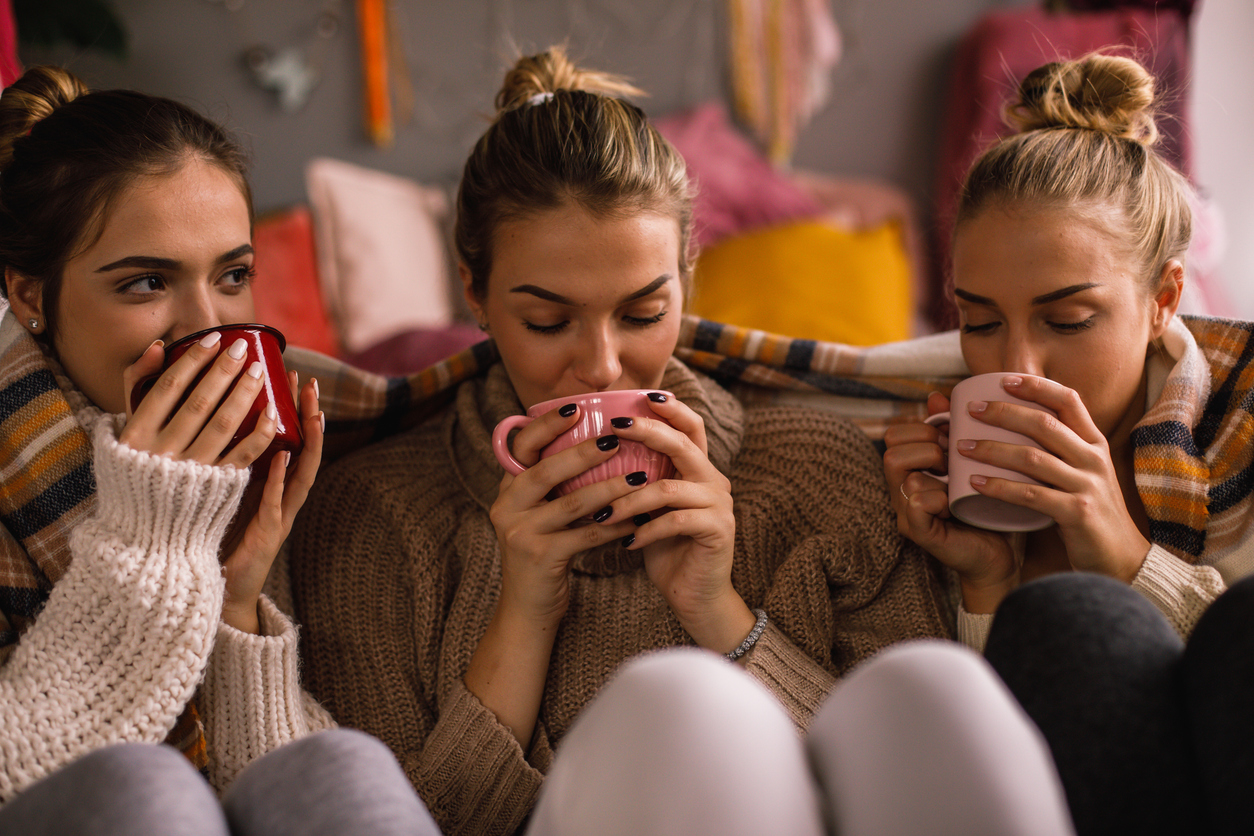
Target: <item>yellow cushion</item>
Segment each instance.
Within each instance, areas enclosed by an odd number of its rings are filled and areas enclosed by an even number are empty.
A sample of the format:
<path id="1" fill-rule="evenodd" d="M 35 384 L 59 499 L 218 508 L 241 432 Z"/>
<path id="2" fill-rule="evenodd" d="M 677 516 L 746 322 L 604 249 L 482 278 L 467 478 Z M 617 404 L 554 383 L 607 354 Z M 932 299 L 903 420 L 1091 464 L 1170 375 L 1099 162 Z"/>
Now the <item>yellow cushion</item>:
<path id="1" fill-rule="evenodd" d="M 695 270 L 695 296 L 690 308 L 693 313 L 712 320 L 797 337 L 859 345 L 873 345 L 911 337 L 912 299 L 910 266 L 899 225 L 891 222 L 868 230 L 852 232 L 822 221 L 806 221 L 762 229 L 724 239 L 701 252 Z"/>

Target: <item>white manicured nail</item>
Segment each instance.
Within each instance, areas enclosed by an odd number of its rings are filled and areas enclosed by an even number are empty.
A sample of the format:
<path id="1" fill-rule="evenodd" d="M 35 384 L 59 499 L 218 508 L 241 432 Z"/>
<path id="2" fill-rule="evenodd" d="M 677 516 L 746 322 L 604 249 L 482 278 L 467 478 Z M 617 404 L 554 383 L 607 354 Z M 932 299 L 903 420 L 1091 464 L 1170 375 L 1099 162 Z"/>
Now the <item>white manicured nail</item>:
<path id="1" fill-rule="evenodd" d="M 251 377 L 257 379 L 262 376 L 263 368 L 260 361 L 254 361 L 248 368 L 246 373 Z"/>
<path id="2" fill-rule="evenodd" d="M 199 342 L 202 347 L 209 348 L 214 346 L 221 340 L 221 333 L 214 331 L 204 336 Z"/>
<path id="3" fill-rule="evenodd" d="M 247 344 L 245 340 L 240 338 L 233 343 L 228 350 L 228 354 L 233 358 L 238 360 L 243 358 L 247 351 Z"/>
<path id="4" fill-rule="evenodd" d="M 274 404 L 268 404 L 265 410 L 265 415 L 268 420 L 275 420 L 277 417 L 277 411 Z"/>
<path id="5" fill-rule="evenodd" d="M 317 379 L 313 377 L 312 381 L 316 399 L 320 397 L 319 387 Z"/>

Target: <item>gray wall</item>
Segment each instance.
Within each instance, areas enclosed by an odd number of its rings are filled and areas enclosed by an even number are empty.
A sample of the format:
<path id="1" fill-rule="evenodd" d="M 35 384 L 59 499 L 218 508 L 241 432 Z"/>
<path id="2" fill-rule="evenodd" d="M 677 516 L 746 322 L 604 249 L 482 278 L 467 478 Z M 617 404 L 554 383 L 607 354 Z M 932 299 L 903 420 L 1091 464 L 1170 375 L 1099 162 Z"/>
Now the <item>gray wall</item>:
<path id="1" fill-rule="evenodd" d="M 723 0 L 398 0 L 396 5 L 417 98 L 416 119 L 398 129 L 396 145 L 389 150 L 374 149 L 362 131 L 359 63 L 353 0 L 339 0 L 340 31 L 325 44 L 325 73 L 307 105 L 296 114 L 282 111 L 274 95 L 254 84 L 240 56 L 258 42 L 279 48 L 308 41 L 313 21 L 328 0 L 244 0 L 241 9 L 229 12 L 223 0 L 113 0 L 131 35 L 131 57 L 123 64 L 95 54 L 22 52 L 26 65 L 46 60 L 66 63 L 95 87 L 132 87 L 194 103 L 241 133 L 253 149 L 255 198 L 260 211 L 303 200 L 303 165 L 311 156 L 328 155 L 438 183 L 455 183 L 463 159 L 481 130 L 513 45 L 530 52 L 563 40 L 589 65 L 626 74 L 653 95 L 640 103 L 654 116 L 710 98 L 726 98 L 725 18 Z M 802 133 L 794 164 L 834 174 L 883 178 L 904 189 L 927 209 L 948 63 L 959 36 L 986 10 L 1028 0 L 831 0 L 844 40 L 844 55 L 834 74 L 831 102 Z"/>

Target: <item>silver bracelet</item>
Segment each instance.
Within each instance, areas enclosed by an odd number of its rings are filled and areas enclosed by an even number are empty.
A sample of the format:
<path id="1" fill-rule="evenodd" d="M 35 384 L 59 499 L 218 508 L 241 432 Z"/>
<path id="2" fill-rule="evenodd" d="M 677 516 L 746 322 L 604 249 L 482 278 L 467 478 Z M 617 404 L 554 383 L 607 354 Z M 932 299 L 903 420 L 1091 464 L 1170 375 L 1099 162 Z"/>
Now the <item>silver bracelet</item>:
<path id="1" fill-rule="evenodd" d="M 753 610 L 756 617 L 755 625 L 742 643 L 735 649 L 725 655 L 727 659 L 734 662 L 738 660 L 754 646 L 760 637 L 768 623 L 767 613 L 762 609 Z"/>

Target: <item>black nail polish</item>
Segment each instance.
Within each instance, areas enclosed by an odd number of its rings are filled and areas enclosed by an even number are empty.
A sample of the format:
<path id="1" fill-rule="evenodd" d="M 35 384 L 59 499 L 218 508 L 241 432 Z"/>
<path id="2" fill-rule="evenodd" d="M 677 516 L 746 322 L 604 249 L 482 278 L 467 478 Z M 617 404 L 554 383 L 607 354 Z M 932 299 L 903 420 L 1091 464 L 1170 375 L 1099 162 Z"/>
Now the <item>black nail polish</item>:
<path id="1" fill-rule="evenodd" d="M 611 434 L 598 438 L 595 445 L 602 451 L 607 451 L 615 449 L 619 444 L 619 440 L 617 436 Z"/>
<path id="2" fill-rule="evenodd" d="M 652 519 L 650 513 L 646 512 L 637 515 L 632 518 L 632 522 L 637 526 L 643 525 Z"/>
<path id="3" fill-rule="evenodd" d="M 667 401 L 667 396 L 660 392 L 650 392 L 647 398 L 656 403 L 663 403 Z"/>
<path id="4" fill-rule="evenodd" d="M 572 403 L 561 406 L 558 410 L 559 415 L 562 417 L 570 417 L 576 412 L 578 404 Z"/>
<path id="5" fill-rule="evenodd" d="M 634 534 L 629 534 L 622 539 L 621 543 L 624 548 L 628 548 L 634 543 L 636 538 Z"/>
<path id="6" fill-rule="evenodd" d="M 639 486 L 644 484 L 647 480 L 647 473 L 644 471 L 637 471 L 628 474 L 624 477 L 628 485 L 633 486 Z"/>
<path id="7" fill-rule="evenodd" d="M 617 429 L 623 429 L 630 428 L 634 423 L 632 418 L 628 417 L 617 417 L 611 419 L 611 425 Z"/>
<path id="8" fill-rule="evenodd" d="M 592 519 L 596 522 L 602 522 L 609 518 L 613 514 L 613 510 L 611 506 L 606 506 L 592 514 Z"/>

